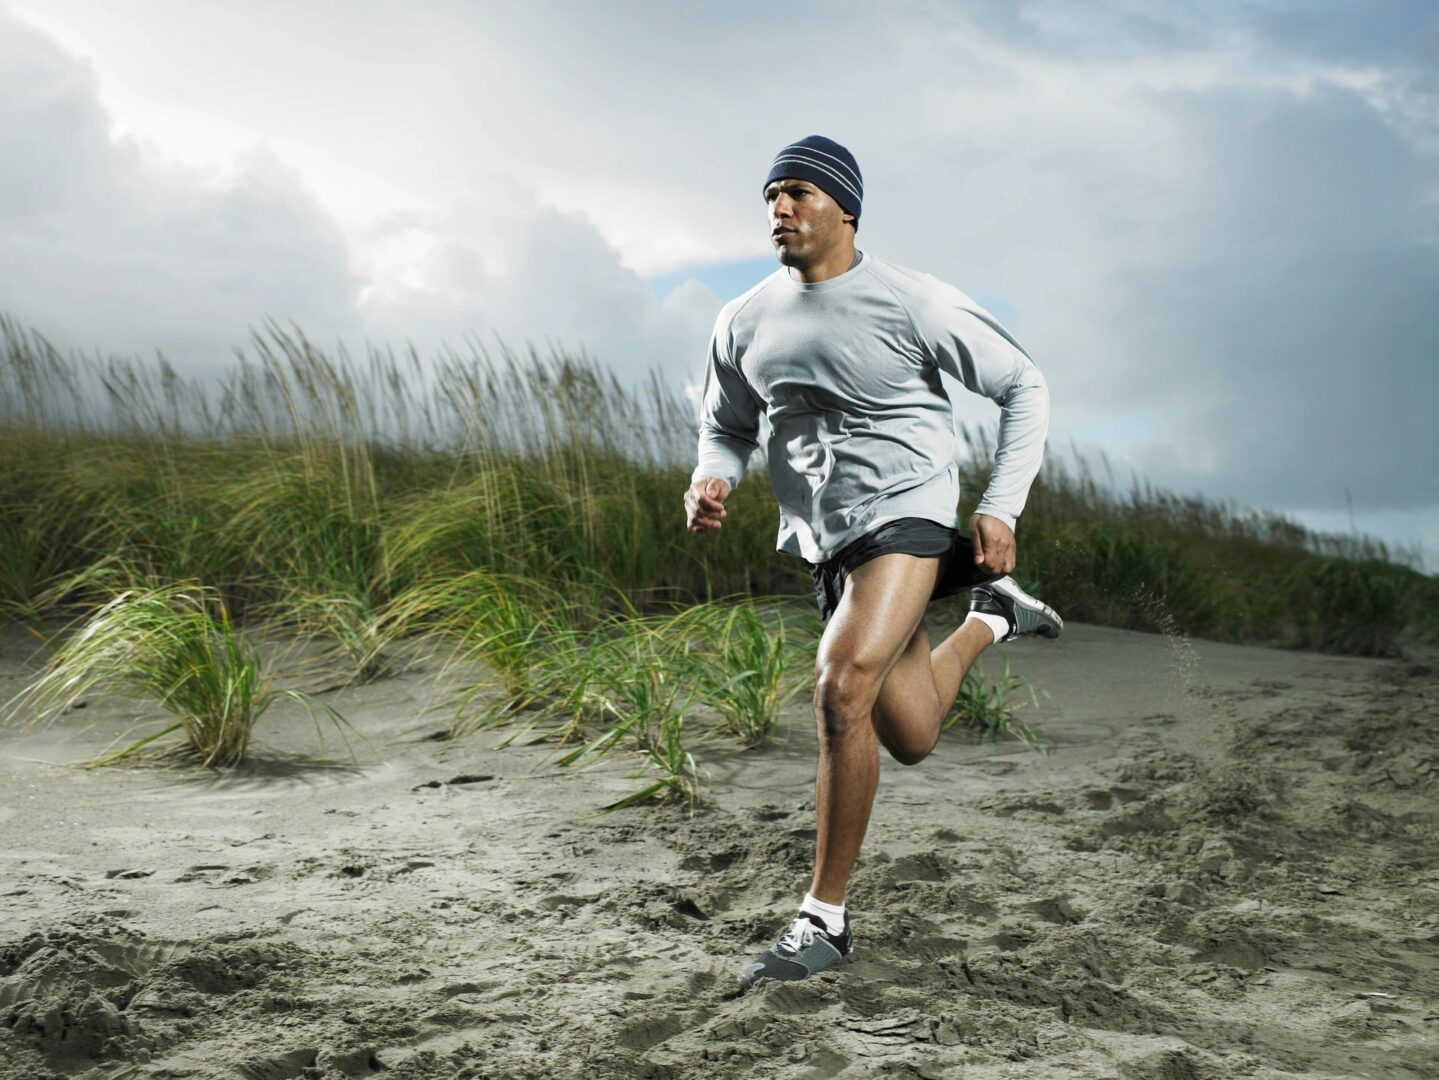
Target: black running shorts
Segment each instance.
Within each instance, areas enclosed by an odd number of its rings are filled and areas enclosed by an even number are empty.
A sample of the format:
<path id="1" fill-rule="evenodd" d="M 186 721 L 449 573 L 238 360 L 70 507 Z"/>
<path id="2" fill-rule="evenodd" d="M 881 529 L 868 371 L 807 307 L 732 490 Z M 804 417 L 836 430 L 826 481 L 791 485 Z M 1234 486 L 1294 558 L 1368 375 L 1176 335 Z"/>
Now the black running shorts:
<path id="1" fill-rule="evenodd" d="M 906 517 L 887 522 L 843 547 L 828 560 L 820 564 L 806 563 L 814 580 L 820 616 L 825 625 L 838 608 L 847 575 L 868 560 L 882 554 L 901 553 L 940 557 L 939 575 L 931 599 L 950 596 L 983 582 L 995 580 L 1002 576 L 981 571 L 975 567 L 972 541 L 953 528 L 920 517 Z"/>

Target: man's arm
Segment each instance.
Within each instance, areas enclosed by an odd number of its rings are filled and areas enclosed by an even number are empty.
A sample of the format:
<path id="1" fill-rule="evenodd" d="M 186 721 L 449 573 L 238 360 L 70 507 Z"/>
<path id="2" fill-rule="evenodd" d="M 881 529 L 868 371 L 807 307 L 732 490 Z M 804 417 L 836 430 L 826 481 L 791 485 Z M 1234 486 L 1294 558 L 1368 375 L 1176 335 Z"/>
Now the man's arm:
<path id="1" fill-rule="evenodd" d="M 919 332 L 941 369 L 958 379 L 966 388 L 994 400 L 1002 409 L 993 473 L 975 513 L 996 518 L 1012 530 L 1026 502 L 1031 485 L 1041 466 L 1051 407 L 1047 385 L 1037 366 L 991 315 L 957 289 L 933 279 L 939 287 L 930 292 L 920 310 Z"/>
<path id="2" fill-rule="evenodd" d="M 705 382 L 699 413 L 698 463 L 692 474 L 692 483 L 705 477 L 717 477 L 725 480 L 731 492 L 737 487 L 745 472 L 751 452 L 758 446 L 760 405 L 743 376 L 731 363 L 727 354 L 728 326 L 723 311 L 716 323 L 709 346 Z"/>

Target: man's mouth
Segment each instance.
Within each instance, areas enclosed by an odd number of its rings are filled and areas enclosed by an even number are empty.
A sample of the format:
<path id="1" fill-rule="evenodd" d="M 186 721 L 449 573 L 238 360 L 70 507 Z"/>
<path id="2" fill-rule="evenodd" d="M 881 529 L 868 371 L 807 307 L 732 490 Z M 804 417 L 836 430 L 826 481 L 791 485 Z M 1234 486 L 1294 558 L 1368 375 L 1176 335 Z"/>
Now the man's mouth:
<path id="1" fill-rule="evenodd" d="M 787 228 L 778 228 L 772 231 L 772 239 L 776 239 L 785 234 L 793 233 L 795 230 Z"/>

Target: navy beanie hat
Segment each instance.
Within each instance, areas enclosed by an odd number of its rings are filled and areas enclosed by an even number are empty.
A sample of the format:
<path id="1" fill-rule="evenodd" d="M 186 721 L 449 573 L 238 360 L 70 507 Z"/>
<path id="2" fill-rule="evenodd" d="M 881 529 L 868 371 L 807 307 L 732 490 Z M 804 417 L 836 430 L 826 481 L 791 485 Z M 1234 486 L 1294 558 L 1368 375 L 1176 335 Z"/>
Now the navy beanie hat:
<path id="1" fill-rule="evenodd" d="M 860 215 L 863 192 L 863 182 L 856 160 L 845 147 L 823 136 L 810 135 L 785 147 L 777 155 L 765 180 L 762 190 L 774 180 L 785 177 L 804 179 L 818 186 L 846 211 L 854 216 L 856 229 Z"/>

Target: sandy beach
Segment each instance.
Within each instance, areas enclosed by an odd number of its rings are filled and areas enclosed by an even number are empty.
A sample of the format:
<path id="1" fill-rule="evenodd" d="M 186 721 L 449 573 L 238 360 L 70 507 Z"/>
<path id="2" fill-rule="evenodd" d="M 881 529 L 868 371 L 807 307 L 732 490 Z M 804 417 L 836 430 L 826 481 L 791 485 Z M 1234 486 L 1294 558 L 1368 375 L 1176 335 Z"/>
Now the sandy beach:
<path id="1" fill-rule="evenodd" d="M 720 742 L 696 749 L 707 778 L 701 808 L 639 807 L 596 818 L 585 815 L 636 787 L 637 758 L 613 758 L 583 773 L 556 772 L 553 745 L 496 746 L 508 731 L 442 740 L 455 690 L 433 660 L 395 677 L 323 696 L 354 725 L 349 752 L 331 736 L 328 765 L 314 762 L 314 730 L 299 708 L 279 705 L 259 723 L 251 762 L 233 771 L 153 766 L 80 769 L 146 710 L 133 701 L 95 698 L 51 727 L 0 734 L 0 1075 L 9 1078 L 585 1077 L 720 1078 L 926 1077 L 1003 1078 L 1422 1078 L 1439 1072 L 1439 658 L 1364 661 L 1071 624 L 1059 641 L 1022 640 L 986 654 L 986 674 L 1002 671 L 1002 653 L 1049 701 L 1022 713 L 1044 738 L 1049 753 L 948 733 L 931 759 L 908 770 L 885 758 L 876 809 L 849 895 L 857 950 L 840 968 L 802 984 L 766 983 L 739 995 L 734 974 L 782 930 L 807 885 L 812 860 L 815 736 L 805 693 L 794 699 L 775 745 L 747 753 Z M 23 641 L 13 633 L 0 656 L 0 691 L 8 700 L 29 678 Z M 935 605 L 930 627 L 952 625 Z"/>

